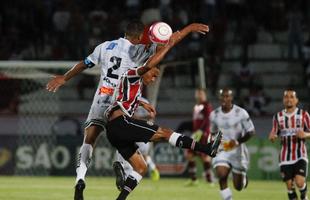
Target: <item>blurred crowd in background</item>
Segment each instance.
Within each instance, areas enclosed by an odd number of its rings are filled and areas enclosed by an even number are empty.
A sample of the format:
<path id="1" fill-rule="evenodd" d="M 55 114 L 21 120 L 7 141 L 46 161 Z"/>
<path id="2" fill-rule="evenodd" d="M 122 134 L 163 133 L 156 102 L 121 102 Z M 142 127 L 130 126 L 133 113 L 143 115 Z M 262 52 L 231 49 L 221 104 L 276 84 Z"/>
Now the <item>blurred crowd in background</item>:
<path id="1" fill-rule="evenodd" d="M 240 69 L 232 76 L 237 98 L 241 89 L 245 88 L 249 89 L 249 96 L 239 99 L 241 105 L 248 105 L 248 110 L 256 115 L 266 114 L 260 108 L 267 104 L 270 98 L 264 94 L 263 87 L 254 71 L 248 67 L 250 62 L 248 54 L 249 46 L 258 43 L 282 44 L 287 46 L 287 54 L 284 59 L 297 61 L 303 64 L 305 69 L 305 80 L 310 89 L 310 67 L 309 63 L 310 53 L 310 0 L 173 0 L 94 0 L 90 1 L 80 0 L 29 0 L 25 1 L 13 0 L 1 2 L 0 13 L 0 60 L 80 60 L 91 53 L 95 46 L 105 41 L 123 37 L 123 31 L 127 21 L 131 19 L 140 19 L 146 26 L 158 21 L 164 21 L 171 25 L 174 31 L 180 29 L 190 23 L 195 22 L 207 23 L 211 30 L 207 37 L 203 37 L 197 34 L 193 34 L 180 44 L 180 48 L 170 53 L 166 60 L 187 60 L 201 56 L 207 58 L 208 74 L 208 86 L 215 95 L 218 80 L 221 72 L 221 64 L 225 58 L 225 51 L 227 44 L 239 46 L 241 50 L 240 57 Z M 81 79 L 79 88 L 88 87 L 96 87 L 94 82 L 90 77 Z M 275 36 L 278 32 L 287 33 L 285 41 L 279 40 Z M 193 86 L 195 88 L 195 71 L 191 70 Z M 293 47 L 297 47 L 297 57 L 293 56 Z M 83 95 L 79 95 L 82 100 Z"/>
<path id="2" fill-rule="evenodd" d="M 75 0 L 30 0 L 24 1 L 13 0 L 1 2 L 0 13 L 0 60 L 73 60 L 80 59 L 89 54 L 95 46 L 104 41 L 113 39 L 123 36 L 123 27 L 129 19 L 140 18 L 146 25 L 156 21 L 165 21 L 177 30 L 192 22 L 203 22 L 209 24 L 212 30 L 203 44 L 197 41 L 200 35 L 192 35 L 186 45 L 192 51 L 178 52 L 178 57 L 188 57 L 205 54 L 222 56 L 225 49 L 225 35 L 228 29 L 233 32 L 234 36 L 231 42 L 241 45 L 244 50 L 243 56 L 246 60 L 248 45 L 263 40 L 274 43 L 273 32 L 284 31 L 289 31 L 288 43 L 295 44 L 299 47 L 307 42 L 301 39 L 302 32 L 307 31 L 310 20 L 310 3 L 306 0 L 258 0 L 195 0 L 191 1 L 185 0 L 150 0 L 146 1 L 138 0 L 95 0 L 91 1 Z M 290 51 L 288 56 L 292 56 Z"/>

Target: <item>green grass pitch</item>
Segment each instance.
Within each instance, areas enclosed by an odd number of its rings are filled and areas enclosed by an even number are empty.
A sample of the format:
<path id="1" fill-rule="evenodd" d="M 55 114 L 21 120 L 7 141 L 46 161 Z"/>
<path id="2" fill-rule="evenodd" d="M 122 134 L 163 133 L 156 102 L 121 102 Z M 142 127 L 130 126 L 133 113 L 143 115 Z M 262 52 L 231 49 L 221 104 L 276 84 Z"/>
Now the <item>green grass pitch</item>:
<path id="1" fill-rule="evenodd" d="M 0 176 L 0 200 L 64 200 L 73 199 L 74 177 L 16 177 Z M 209 185 L 202 181 L 201 180 L 199 186 L 185 187 L 184 185 L 187 179 L 174 179 L 162 178 L 157 182 L 153 182 L 146 177 L 127 199 L 130 200 L 220 200 L 217 183 L 213 186 Z M 280 200 L 287 199 L 286 192 L 284 185 L 281 181 L 252 181 L 250 180 L 248 188 L 241 192 L 233 191 L 234 200 Z M 111 200 L 116 199 L 118 192 L 114 184 L 114 178 L 108 177 L 88 177 L 86 189 L 84 193 L 84 198 L 87 200 Z"/>

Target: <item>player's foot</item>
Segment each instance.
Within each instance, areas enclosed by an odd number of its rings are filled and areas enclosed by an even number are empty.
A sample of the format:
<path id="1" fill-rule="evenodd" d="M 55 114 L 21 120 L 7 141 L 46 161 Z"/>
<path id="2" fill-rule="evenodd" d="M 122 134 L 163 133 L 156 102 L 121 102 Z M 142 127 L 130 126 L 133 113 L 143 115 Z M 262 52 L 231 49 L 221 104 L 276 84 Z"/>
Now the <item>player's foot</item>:
<path id="1" fill-rule="evenodd" d="M 197 180 L 192 180 L 192 179 L 188 181 L 185 183 L 186 188 L 187 187 L 198 186 L 199 185 L 199 181 L 196 179 Z"/>
<path id="2" fill-rule="evenodd" d="M 79 179 L 75 187 L 75 189 L 74 200 L 81 200 L 85 199 L 83 197 L 83 191 L 85 188 L 85 182 L 81 179 Z"/>
<path id="3" fill-rule="evenodd" d="M 214 135 L 214 139 L 212 144 L 211 145 L 210 155 L 211 157 L 215 157 L 218 151 L 218 149 L 221 143 L 222 136 L 222 132 L 220 131 L 219 131 Z"/>
<path id="4" fill-rule="evenodd" d="M 155 168 L 156 169 L 151 170 L 150 176 L 153 181 L 158 181 L 160 179 L 160 175 L 159 171 Z"/>
<path id="5" fill-rule="evenodd" d="M 116 160 L 113 164 L 113 169 L 116 176 L 116 186 L 119 191 L 121 191 L 124 186 L 125 182 L 125 173 L 123 167 L 121 163 L 117 161 Z"/>

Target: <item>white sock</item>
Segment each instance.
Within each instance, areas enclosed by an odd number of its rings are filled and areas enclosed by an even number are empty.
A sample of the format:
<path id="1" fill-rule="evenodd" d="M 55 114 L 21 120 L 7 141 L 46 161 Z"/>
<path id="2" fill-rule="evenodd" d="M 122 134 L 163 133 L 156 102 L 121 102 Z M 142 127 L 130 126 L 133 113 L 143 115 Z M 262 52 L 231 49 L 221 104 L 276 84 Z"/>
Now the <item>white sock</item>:
<path id="1" fill-rule="evenodd" d="M 150 156 L 147 156 L 146 158 L 146 162 L 148 165 L 151 171 L 156 169 L 156 166 Z"/>
<path id="2" fill-rule="evenodd" d="M 141 176 L 143 175 L 141 175 L 137 172 L 133 170 L 132 171 L 129 176 L 132 176 L 137 182 L 138 184 L 140 182 L 143 177 Z"/>
<path id="3" fill-rule="evenodd" d="M 176 146 L 177 139 L 181 136 L 181 134 L 174 132 L 173 132 L 170 137 L 169 139 L 169 143 L 174 146 Z"/>
<path id="4" fill-rule="evenodd" d="M 227 188 L 223 190 L 220 190 L 220 194 L 223 200 L 232 200 L 232 193 L 230 189 L 228 188 Z"/>
<path id="5" fill-rule="evenodd" d="M 85 180 L 85 176 L 87 171 L 87 169 L 90 164 L 91 159 L 93 150 L 93 148 L 90 144 L 86 144 L 84 142 L 80 149 L 79 154 L 77 166 L 76 171 L 77 175 L 76 177 L 76 181 L 77 183 L 79 179 Z"/>

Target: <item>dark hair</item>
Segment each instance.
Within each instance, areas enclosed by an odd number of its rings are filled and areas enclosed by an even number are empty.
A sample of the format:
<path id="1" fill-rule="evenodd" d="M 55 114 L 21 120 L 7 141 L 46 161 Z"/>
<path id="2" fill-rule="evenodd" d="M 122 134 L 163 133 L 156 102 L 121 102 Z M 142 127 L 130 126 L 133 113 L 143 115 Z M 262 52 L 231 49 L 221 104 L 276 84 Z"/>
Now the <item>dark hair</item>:
<path id="1" fill-rule="evenodd" d="M 125 32 L 126 36 L 131 37 L 138 37 L 142 34 L 144 30 L 144 26 L 142 22 L 138 20 L 131 20 L 127 25 L 125 29 Z"/>

